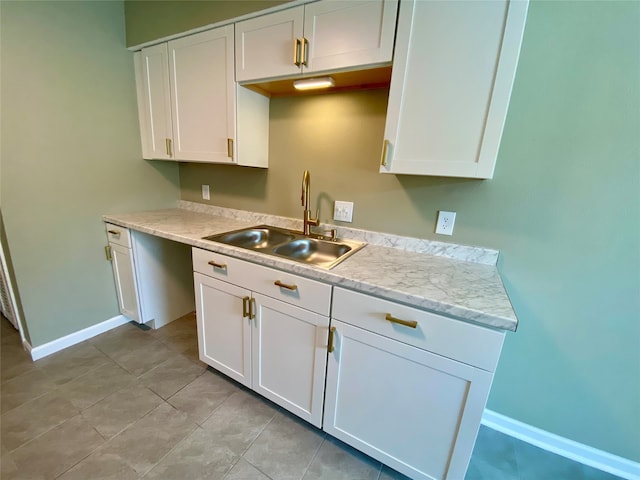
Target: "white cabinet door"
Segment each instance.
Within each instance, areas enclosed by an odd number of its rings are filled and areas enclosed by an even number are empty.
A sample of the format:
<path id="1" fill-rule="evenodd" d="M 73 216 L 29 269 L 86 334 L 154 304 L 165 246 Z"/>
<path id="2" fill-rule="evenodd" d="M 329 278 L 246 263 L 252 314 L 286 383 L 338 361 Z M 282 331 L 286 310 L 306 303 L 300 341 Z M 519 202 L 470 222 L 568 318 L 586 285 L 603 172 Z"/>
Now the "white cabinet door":
<path id="1" fill-rule="evenodd" d="M 138 306 L 138 300 L 137 287 L 134 272 L 134 266 L 132 250 L 128 248 L 110 241 L 109 245 L 111 253 L 112 265 L 116 290 L 120 313 L 130 319 L 140 323 L 141 319 Z"/>
<path id="2" fill-rule="evenodd" d="M 527 0 L 427 1 L 406 0 L 400 6 L 395 53 L 387 115 L 381 172 L 389 173 L 481 178 L 492 178 L 516 70 L 528 4 Z"/>
<path id="3" fill-rule="evenodd" d="M 233 142 L 235 138 L 235 101 L 233 25 L 222 27 L 168 42 L 173 128 L 173 141 L 174 159 L 206 162 L 233 163 Z"/>
<path id="4" fill-rule="evenodd" d="M 320 1 L 236 23 L 236 81 L 242 82 L 336 70 L 343 70 L 390 63 L 392 59 L 398 0 L 346 0 L 342 1 Z"/>
<path id="5" fill-rule="evenodd" d="M 194 273 L 199 354 L 201 360 L 211 366 L 246 386 L 251 387 L 251 337 L 250 320 L 247 316 L 243 316 L 250 295 L 249 291 L 231 284 L 214 279 L 196 272 Z"/>
<path id="6" fill-rule="evenodd" d="M 266 296 L 254 293 L 255 319 L 252 331 L 252 378 L 253 390 L 319 428 L 322 424 L 322 419 L 327 350 L 327 342 L 329 318 Z"/>
<path id="7" fill-rule="evenodd" d="M 258 79 L 293 75 L 300 73 L 301 69 L 297 59 L 296 40 L 300 41 L 303 36 L 303 24 L 304 6 L 293 8 L 236 23 L 236 80 L 240 82 Z"/>
<path id="8" fill-rule="evenodd" d="M 307 58 L 302 70 L 307 73 L 387 63 L 392 61 L 398 0 L 346 0 L 344 1 L 322 1 L 305 5 L 304 37 L 308 44 L 306 54 Z"/>
<path id="9" fill-rule="evenodd" d="M 136 77 L 143 157 L 147 159 L 171 159 L 170 142 L 173 137 L 172 128 L 168 58 L 166 44 L 161 44 L 146 48 L 134 56 L 136 72 Z"/>
<path id="10" fill-rule="evenodd" d="M 325 431 L 414 479 L 463 479 L 472 451 L 492 379 L 491 373 L 431 353 L 333 319 L 331 326 L 336 328 L 333 341 L 334 349 L 328 360 L 324 424 Z"/>

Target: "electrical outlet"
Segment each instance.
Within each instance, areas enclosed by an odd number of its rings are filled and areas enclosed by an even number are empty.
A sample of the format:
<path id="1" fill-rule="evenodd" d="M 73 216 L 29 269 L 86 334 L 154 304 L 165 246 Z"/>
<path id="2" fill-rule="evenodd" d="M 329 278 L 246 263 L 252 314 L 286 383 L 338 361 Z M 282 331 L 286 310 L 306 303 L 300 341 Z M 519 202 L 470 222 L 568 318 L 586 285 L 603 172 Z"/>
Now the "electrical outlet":
<path id="1" fill-rule="evenodd" d="M 354 205 L 353 202 L 335 201 L 334 206 L 334 214 L 333 218 L 337 221 L 347 222 L 351 223 L 353 216 L 353 209 Z"/>
<path id="2" fill-rule="evenodd" d="M 456 216 L 456 212 L 443 211 L 439 211 L 435 233 L 445 235 L 452 235 Z"/>
<path id="3" fill-rule="evenodd" d="M 210 200 L 210 190 L 209 185 L 202 184 L 202 199 L 206 200 Z"/>

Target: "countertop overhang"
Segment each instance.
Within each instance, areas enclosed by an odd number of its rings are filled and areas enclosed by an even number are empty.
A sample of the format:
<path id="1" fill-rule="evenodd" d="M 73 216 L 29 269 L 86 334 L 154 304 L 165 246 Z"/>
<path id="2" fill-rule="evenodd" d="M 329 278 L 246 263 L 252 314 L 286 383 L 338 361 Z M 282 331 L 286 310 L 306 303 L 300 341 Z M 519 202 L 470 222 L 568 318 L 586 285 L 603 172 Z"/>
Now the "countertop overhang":
<path id="1" fill-rule="evenodd" d="M 264 223 L 291 228 L 298 221 L 287 218 L 289 225 L 282 225 L 282 218 L 247 212 L 240 216 L 230 209 L 228 214 L 218 207 L 211 208 L 211 212 L 203 213 L 207 206 L 196 204 L 191 208 L 190 202 L 180 202 L 180 208 L 118 214 L 103 215 L 104 221 L 152 235 L 211 251 L 231 256 L 379 297 L 447 316 L 455 319 L 501 330 L 516 331 L 517 319 L 496 266 L 456 259 L 371 243 L 332 269 L 328 270 L 301 263 L 203 239 L 203 237 Z M 377 234 L 378 239 L 385 234 Z"/>

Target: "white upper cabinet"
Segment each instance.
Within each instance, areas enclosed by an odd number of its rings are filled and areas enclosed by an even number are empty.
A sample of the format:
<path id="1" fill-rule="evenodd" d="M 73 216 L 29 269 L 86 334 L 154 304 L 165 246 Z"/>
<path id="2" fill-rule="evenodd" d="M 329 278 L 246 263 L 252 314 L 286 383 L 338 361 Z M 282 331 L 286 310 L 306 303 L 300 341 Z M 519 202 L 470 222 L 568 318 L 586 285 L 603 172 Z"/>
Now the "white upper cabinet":
<path id="1" fill-rule="evenodd" d="M 140 52 L 136 52 L 134 57 L 136 73 L 136 79 L 139 115 L 141 134 L 143 157 L 150 159 L 172 159 L 169 155 L 168 143 L 173 137 L 172 128 L 170 90 L 167 45 L 164 43 L 147 48 Z"/>
<path id="2" fill-rule="evenodd" d="M 233 142 L 235 138 L 235 84 L 233 76 L 234 55 L 233 36 L 233 25 L 219 28 L 168 42 L 169 66 L 170 73 L 174 159 L 205 162 L 233 163 Z"/>
<path id="3" fill-rule="evenodd" d="M 527 0 L 427 1 L 406 0 L 401 3 L 398 20 L 398 28 L 380 172 L 387 173 L 492 179 L 516 70 L 528 5 Z"/>
<path id="4" fill-rule="evenodd" d="M 139 114 L 142 142 L 143 158 L 196 162 L 226 163 L 259 167 L 268 167 L 268 123 L 269 99 L 235 84 L 234 76 L 234 29 L 233 24 L 142 49 L 134 55 L 135 64 Z M 237 143 L 237 131 L 244 132 L 245 145 L 239 150 Z"/>
<path id="5" fill-rule="evenodd" d="M 294 75 L 302 72 L 297 60 L 296 42 L 303 37 L 303 25 L 304 5 L 296 8 L 286 10 L 236 23 L 236 79 L 240 82 L 255 79 Z"/>
<path id="6" fill-rule="evenodd" d="M 398 0 L 343 0 L 339 1 L 325 0 L 266 15 L 236 23 L 236 78 L 239 83 L 270 78 L 289 77 L 301 74 L 350 69 L 391 63 L 392 59 Z"/>

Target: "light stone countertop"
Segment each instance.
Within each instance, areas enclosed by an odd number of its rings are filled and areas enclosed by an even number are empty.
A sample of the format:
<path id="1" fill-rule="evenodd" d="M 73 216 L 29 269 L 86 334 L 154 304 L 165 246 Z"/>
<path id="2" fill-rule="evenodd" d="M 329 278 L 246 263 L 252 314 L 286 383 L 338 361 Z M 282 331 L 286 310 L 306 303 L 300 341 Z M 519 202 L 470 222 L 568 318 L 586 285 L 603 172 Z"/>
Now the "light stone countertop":
<path id="1" fill-rule="evenodd" d="M 338 237 L 368 242 L 366 246 L 330 270 L 211 241 L 202 240 L 203 237 L 260 224 L 265 224 L 301 230 L 301 220 L 261 214 L 181 201 L 179 208 L 131 213 L 103 215 L 104 221 L 142 232 L 282 270 L 448 316 L 456 319 L 504 330 L 516 331 L 517 319 L 495 264 L 498 252 L 491 250 L 409 238 L 338 227 Z"/>

